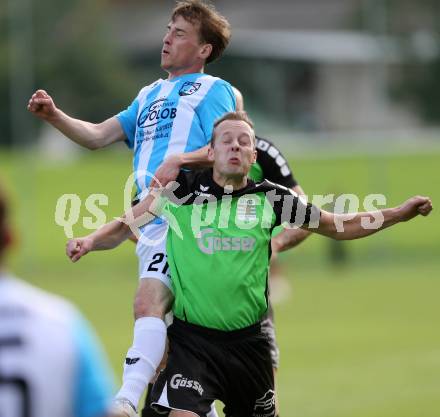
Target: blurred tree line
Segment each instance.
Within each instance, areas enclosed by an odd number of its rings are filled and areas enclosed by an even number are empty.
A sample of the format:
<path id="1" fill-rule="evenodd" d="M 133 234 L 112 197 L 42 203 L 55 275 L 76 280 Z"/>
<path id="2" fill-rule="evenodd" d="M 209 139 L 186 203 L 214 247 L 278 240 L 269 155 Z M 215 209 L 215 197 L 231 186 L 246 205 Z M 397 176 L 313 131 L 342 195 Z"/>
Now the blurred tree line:
<path id="1" fill-rule="evenodd" d="M 390 31 L 402 37 L 404 56 L 402 69 L 395 79 L 391 81 L 391 92 L 395 99 L 404 100 L 413 105 L 414 108 L 427 123 L 438 124 L 440 119 L 440 3 L 436 0 L 420 0 L 415 3 L 410 0 L 389 0 Z"/>
<path id="2" fill-rule="evenodd" d="M 42 88 L 48 91 L 63 110 L 77 117 L 92 121 L 100 121 L 116 113 L 129 104 L 140 87 L 160 74 L 158 55 L 131 56 L 115 45 L 108 11 L 112 4 L 111 0 L 39 0 L 6 0 L 0 4 L 0 92 L 2 99 L 0 103 L 0 144 L 10 144 L 12 137 L 11 122 L 13 101 L 10 96 L 11 87 L 12 59 L 17 43 L 11 42 L 12 33 L 25 35 L 26 20 L 13 15 L 11 6 L 21 3 L 27 4 L 30 15 L 29 39 L 22 63 L 30 74 L 27 84 L 21 86 L 21 95 L 14 100 L 19 113 L 15 115 L 16 125 L 21 121 L 26 127 L 23 135 L 31 139 L 36 135 L 35 122 L 26 111 L 27 100 L 35 88 Z M 353 29 L 360 29 L 377 34 L 389 35 L 398 38 L 403 52 L 403 61 L 389 79 L 391 95 L 396 99 L 408 101 L 428 123 L 440 123 L 440 90 L 437 86 L 440 69 L 440 25 L 438 0 L 420 0 L 416 3 L 411 0 L 354 0 L 361 6 L 353 20 Z M 244 69 L 249 62 L 245 59 L 232 60 L 227 57 L 219 63 L 208 69 L 217 75 L 237 80 L 241 73 L 244 87 L 249 84 L 247 99 L 251 104 L 261 86 L 256 86 L 252 77 L 246 77 Z M 301 86 L 310 81 L 299 76 L 300 83 L 292 87 L 298 96 L 301 92 Z M 265 73 L 278 70 L 256 62 Z M 277 85 L 276 89 L 289 88 L 284 85 Z M 273 100 L 267 105 L 279 102 L 283 106 L 280 100 Z M 307 97 L 303 95 L 300 99 L 306 101 Z M 129 8 L 132 0 L 125 4 Z M 143 0 L 147 8 L 149 1 Z"/>
<path id="3" fill-rule="evenodd" d="M 29 4 L 30 19 L 31 23 L 30 50 L 32 54 L 24 65 L 30 65 L 32 88 L 26 95 L 20 108 L 20 119 L 29 125 L 31 130 L 28 140 L 36 133 L 34 120 L 28 121 L 31 117 L 26 111 L 27 101 L 35 88 L 46 89 L 65 112 L 86 120 L 101 121 L 113 115 L 128 105 L 139 88 L 142 77 L 138 70 L 130 69 L 122 53 L 112 43 L 111 27 L 106 20 L 108 3 L 103 0 L 41 0 L 37 2 L 27 0 Z M 11 124 L 10 75 L 13 68 L 10 61 L 13 51 L 9 50 L 13 44 L 11 37 L 12 31 L 20 31 L 21 20 L 21 16 L 12 16 L 12 2 L 21 0 L 8 0 L 0 5 L 0 91 L 2 98 L 0 105 L 0 144 L 10 144 L 12 139 Z"/>
<path id="4" fill-rule="evenodd" d="M 424 121 L 430 124 L 438 124 L 440 120 L 440 90 L 439 86 L 440 64 L 440 4 L 438 0 L 420 0 L 416 2 L 412 0 L 361 0 L 355 19 L 355 26 L 378 35 L 390 35 L 396 39 L 400 48 L 401 60 L 398 70 L 393 72 L 389 78 L 389 91 L 395 100 L 408 102 Z"/>

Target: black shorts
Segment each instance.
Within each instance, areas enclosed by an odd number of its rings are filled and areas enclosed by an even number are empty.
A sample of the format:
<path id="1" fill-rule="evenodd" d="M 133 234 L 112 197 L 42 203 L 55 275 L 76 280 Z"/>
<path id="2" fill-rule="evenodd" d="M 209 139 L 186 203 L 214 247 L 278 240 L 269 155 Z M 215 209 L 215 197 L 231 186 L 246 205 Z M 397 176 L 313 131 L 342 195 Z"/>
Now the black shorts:
<path id="1" fill-rule="evenodd" d="M 229 332 L 209 329 L 184 322 L 175 318 L 173 324 L 168 328 L 169 354 L 166 368 L 161 372 L 153 388 L 151 398 L 153 407 L 160 411 L 176 409 L 192 412 L 203 417 L 210 411 L 212 402 L 217 399 L 225 404 L 224 412 L 226 417 L 275 417 L 275 401 L 274 382 L 269 343 L 266 337 L 261 331 L 260 323 L 243 329 Z"/>

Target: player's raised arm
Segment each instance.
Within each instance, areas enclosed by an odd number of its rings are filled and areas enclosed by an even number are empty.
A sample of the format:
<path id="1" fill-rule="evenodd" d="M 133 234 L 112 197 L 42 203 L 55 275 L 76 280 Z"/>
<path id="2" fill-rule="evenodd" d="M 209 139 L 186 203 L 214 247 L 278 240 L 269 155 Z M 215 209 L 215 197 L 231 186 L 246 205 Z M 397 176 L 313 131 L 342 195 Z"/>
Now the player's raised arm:
<path id="1" fill-rule="evenodd" d="M 30 99 L 27 107 L 29 111 L 36 116 L 49 123 L 61 132 L 67 137 L 76 143 L 91 150 L 95 150 L 125 139 L 125 134 L 119 122 L 116 117 L 112 117 L 101 123 L 96 124 L 73 118 L 69 116 L 58 108 L 56 106 L 51 96 L 45 90 L 37 90 Z"/>
<path id="2" fill-rule="evenodd" d="M 429 197 L 416 196 L 409 199 L 401 205 L 397 207 L 369 212 L 338 214 L 322 211 L 318 227 L 302 226 L 305 228 L 315 232 L 337 240 L 350 240 L 365 237 L 398 223 L 408 221 L 419 215 L 427 216 L 432 211 L 432 203 Z"/>

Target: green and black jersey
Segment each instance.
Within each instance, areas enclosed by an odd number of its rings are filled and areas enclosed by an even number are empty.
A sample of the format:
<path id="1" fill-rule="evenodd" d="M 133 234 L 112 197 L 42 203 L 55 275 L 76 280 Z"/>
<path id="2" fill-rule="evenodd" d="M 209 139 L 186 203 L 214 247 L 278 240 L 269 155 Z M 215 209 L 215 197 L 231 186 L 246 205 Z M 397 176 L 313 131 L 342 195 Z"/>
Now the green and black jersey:
<path id="1" fill-rule="evenodd" d="M 177 180 L 178 187 L 167 192 L 163 211 L 170 225 L 167 238 L 167 253 L 175 299 L 173 310 L 177 318 L 201 326 L 223 330 L 233 330 L 243 328 L 258 322 L 267 309 L 267 281 L 270 253 L 270 241 L 272 229 L 283 222 L 306 224 L 314 217 L 319 218 L 319 210 L 303 202 L 290 189 L 265 181 L 257 184 L 249 180 L 245 188 L 232 192 L 217 185 L 212 178 L 212 170 L 189 172 L 181 171 Z"/>

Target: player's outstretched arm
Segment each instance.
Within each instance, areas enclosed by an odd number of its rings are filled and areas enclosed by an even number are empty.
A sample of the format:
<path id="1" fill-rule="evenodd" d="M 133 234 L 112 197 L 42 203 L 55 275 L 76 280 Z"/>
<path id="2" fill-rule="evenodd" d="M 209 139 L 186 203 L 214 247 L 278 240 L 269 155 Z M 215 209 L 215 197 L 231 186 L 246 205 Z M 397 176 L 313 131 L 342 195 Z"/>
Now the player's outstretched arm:
<path id="1" fill-rule="evenodd" d="M 56 106 L 51 96 L 45 90 L 37 90 L 30 99 L 27 107 L 30 112 L 36 116 L 49 123 L 61 132 L 67 137 L 76 143 L 91 150 L 99 149 L 115 142 L 120 141 L 125 139 L 125 135 L 119 122 L 115 116 L 101 123 L 97 124 L 91 123 L 70 117 L 59 109 Z"/>
<path id="2" fill-rule="evenodd" d="M 75 238 L 68 241 L 66 247 L 66 255 L 74 262 L 78 261 L 81 257 L 92 251 L 113 249 L 125 240 L 131 235 L 131 231 L 128 226 L 118 220 L 113 220 L 89 235 L 82 238 Z"/>
<path id="3" fill-rule="evenodd" d="M 427 216 L 432 211 L 432 203 L 429 197 L 416 196 L 411 198 L 398 207 L 370 212 L 339 214 L 330 213 L 322 210 L 318 228 L 310 228 L 311 231 L 339 240 L 350 240 L 365 237 L 398 223 L 408 221 L 419 215 Z M 302 226 L 307 228 L 309 226 Z"/>

